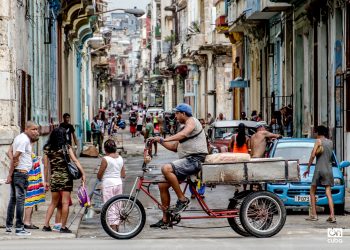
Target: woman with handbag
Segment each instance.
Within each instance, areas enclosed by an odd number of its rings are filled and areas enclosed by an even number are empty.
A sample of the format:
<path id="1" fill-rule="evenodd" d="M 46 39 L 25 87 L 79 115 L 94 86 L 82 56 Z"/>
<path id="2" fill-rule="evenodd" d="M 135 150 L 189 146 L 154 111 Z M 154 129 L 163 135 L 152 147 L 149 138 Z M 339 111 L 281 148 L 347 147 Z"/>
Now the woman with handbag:
<path id="1" fill-rule="evenodd" d="M 71 191 L 73 190 L 73 179 L 78 177 L 72 175 L 71 168 L 77 168 L 79 176 L 84 183 L 85 181 L 85 172 L 77 159 L 71 147 L 67 144 L 66 137 L 66 132 L 64 128 L 58 127 L 53 130 L 50 135 L 48 141 L 44 147 L 45 185 L 46 190 L 51 189 L 51 203 L 46 213 L 45 224 L 42 230 L 45 231 L 52 231 L 49 223 L 55 208 L 57 208 L 61 199 L 62 211 L 62 225 L 60 231 L 62 233 L 72 233 L 66 226 L 69 210 L 69 204 Z"/>

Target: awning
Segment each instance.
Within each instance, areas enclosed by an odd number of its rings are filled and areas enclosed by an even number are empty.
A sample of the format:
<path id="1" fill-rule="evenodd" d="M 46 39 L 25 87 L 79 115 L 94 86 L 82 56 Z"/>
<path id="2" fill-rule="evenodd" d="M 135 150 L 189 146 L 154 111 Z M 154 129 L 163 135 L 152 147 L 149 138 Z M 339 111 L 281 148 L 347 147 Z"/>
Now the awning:
<path id="1" fill-rule="evenodd" d="M 230 81 L 230 87 L 233 88 L 247 88 L 248 86 L 248 81 L 244 80 L 234 80 Z"/>

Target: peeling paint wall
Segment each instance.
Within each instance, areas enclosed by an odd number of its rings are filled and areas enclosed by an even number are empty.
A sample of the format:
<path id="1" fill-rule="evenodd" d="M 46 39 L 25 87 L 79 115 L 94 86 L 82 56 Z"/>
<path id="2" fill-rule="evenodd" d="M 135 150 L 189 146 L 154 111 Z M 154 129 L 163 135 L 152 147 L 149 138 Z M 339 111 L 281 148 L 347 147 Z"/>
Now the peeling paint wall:
<path id="1" fill-rule="evenodd" d="M 14 42 L 19 37 L 16 37 L 16 1 L 0 0 L 0 17 L 1 15 L 0 24 L 0 82 L 1 86 L 0 103 L 0 179 L 6 178 L 8 174 L 9 164 L 9 160 L 6 155 L 9 146 L 12 142 L 14 137 L 19 133 L 19 129 L 17 126 L 18 122 L 18 118 L 16 114 L 18 114 L 17 88 L 16 67 L 16 48 Z M 9 197 L 9 185 L 0 185 L 0 225 L 5 224 L 6 214 Z"/>

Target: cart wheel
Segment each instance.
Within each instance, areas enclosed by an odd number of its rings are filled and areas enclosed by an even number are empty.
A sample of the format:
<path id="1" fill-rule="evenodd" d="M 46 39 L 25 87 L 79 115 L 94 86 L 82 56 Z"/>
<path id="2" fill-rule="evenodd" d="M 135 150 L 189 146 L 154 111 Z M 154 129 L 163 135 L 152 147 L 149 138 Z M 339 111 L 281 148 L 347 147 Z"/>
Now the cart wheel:
<path id="1" fill-rule="evenodd" d="M 240 220 L 244 229 L 252 235 L 261 238 L 266 237 L 270 237 L 278 233 L 283 227 L 285 223 L 286 219 L 286 210 L 283 203 L 280 198 L 276 195 L 270 192 L 266 191 L 258 191 L 260 192 L 255 192 L 249 195 L 244 199 L 240 209 Z"/>
<path id="2" fill-rule="evenodd" d="M 240 210 L 240 209 L 242 202 L 243 199 L 253 191 L 248 190 L 240 192 L 237 194 L 231 199 L 230 198 L 230 202 L 228 206 L 228 210 L 232 210 L 236 209 Z M 233 218 L 228 218 L 228 222 L 232 229 L 238 234 L 245 237 L 251 236 L 251 234 L 246 231 L 242 225 L 240 220 L 239 215 L 237 217 Z"/>
<path id="3" fill-rule="evenodd" d="M 140 201 L 138 200 L 134 203 L 135 198 L 127 195 L 117 195 L 108 200 L 103 207 L 101 213 L 101 223 L 103 227 L 107 234 L 116 239 L 129 239 L 134 237 L 138 235 L 142 230 L 144 226 L 146 220 L 146 216 L 144 208 Z M 119 226 L 112 226 L 117 225 Z"/>

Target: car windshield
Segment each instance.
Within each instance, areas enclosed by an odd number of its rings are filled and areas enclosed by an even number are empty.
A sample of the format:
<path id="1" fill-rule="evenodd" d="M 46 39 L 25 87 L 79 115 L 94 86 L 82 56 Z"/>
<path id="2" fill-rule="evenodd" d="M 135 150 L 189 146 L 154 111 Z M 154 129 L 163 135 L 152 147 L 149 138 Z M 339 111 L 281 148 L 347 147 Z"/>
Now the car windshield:
<path id="1" fill-rule="evenodd" d="M 285 159 L 298 159 L 300 164 L 307 164 L 313 148 L 314 146 L 314 142 L 297 142 L 293 143 L 278 143 L 275 151 L 273 157 L 281 157 Z M 316 161 L 316 158 L 313 163 L 314 165 Z"/>
<path id="2" fill-rule="evenodd" d="M 232 135 L 237 134 L 238 132 L 238 127 L 223 127 L 219 128 L 215 128 L 214 130 L 215 132 L 214 136 L 214 139 L 220 139 L 231 140 Z M 246 126 L 246 135 L 250 135 L 254 134 L 254 130 L 251 128 L 247 128 Z"/>
<path id="3" fill-rule="evenodd" d="M 235 133 L 236 129 L 233 127 L 223 127 L 221 128 L 215 128 L 215 133 L 214 135 L 215 139 L 223 139 L 224 135 L 229 136 L 227 135 Z M 230 139 L 230 137 L 225 137 L 225 139 Z"/>

